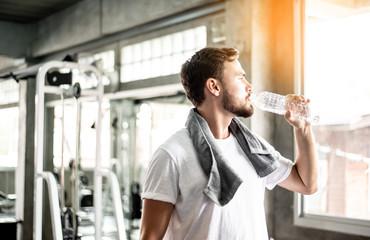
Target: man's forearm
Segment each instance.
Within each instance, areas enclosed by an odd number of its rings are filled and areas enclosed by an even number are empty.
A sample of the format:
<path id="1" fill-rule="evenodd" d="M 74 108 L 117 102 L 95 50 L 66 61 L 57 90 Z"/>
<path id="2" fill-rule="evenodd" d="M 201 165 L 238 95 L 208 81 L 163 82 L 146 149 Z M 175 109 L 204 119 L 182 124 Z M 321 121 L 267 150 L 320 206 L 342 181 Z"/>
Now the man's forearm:
<path id="1" fill-rule="evenodd" d="M 299 175 L 305 187 L 308 194 L 311 194 L 317 191 L 318 187 L 318 160 L 315 146 L 315 142 L 313 133 L 310 124 L 308 124 L 304 127 L 299 129 L 298 128 L 294 128 L 295 135 L 296 139 L 297 149 L 297 156 L 295 164 Z"/>
<path id="2" fill-rule="evenodd" d="M 162 239 L 165 234 L 167 228 L 169 223 L 174 205 L 170 203 L 155 200 L 147 199 L 143 199 L 143 212 L 141 224 L 140 235 L 140 240 L 158 240 Z"/>

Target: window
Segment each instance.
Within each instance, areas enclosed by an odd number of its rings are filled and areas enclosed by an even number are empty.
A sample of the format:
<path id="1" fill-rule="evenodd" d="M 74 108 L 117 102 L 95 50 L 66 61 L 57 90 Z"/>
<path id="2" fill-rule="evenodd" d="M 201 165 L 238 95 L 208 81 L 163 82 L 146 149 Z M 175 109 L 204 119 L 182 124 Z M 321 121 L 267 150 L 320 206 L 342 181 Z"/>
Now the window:
<path id="1" fill-rule="evenodd" d="M 189 29 L 160 37 L 155 38 L 123 47 L 121 51 L 121 82 L 127 82 L 142 79 L 146 79 L 180 73 L 181 66 L 187 58 L 190 58 L 194 51 L 206 46 L 207 40 L 206 26 L 200 26 L 198 27 Z"/>
<path id="2" fill-rule="evenodd" d="M 64 166 L 68 167 L 70 160 L 75 159 L 76 155 L 76 109 L 76 104 L 65 104 L 64 109 L 62 105 L 56 106 L 54 112 L 54 150 L 53 148 L 54 156 L 54 166 L 59 167 L 61 166 L 62 154 L 62 139 L 63 110 L 64 112 L 64 139 L 63 152 Z M 87 169 L 91 169 L 95 167 L 95 150 L 96 138 L 95 123 L 97 118 L 98 108 L 98 104 L 95 102 L 83 102 L 81 108 L 80 141 L 80 163 L 82 168 Z M 110 135 L 110 122 L 109 103 L 104 101 L 102 105 L 101 134 L 101 156 L 102 166 L 108 167 L 110 162 Z"/>
<path id="3" fill-rule="evenodd" d="M 370 180 L 369 176 L 370 158 L 370 70 L 369 66 L 370 46 L 370 34 L 368 27 L 370 20 L 370 4 L 362 1 L 342 1 L 306 0 L 305 5 L 304 74 L 304 94 L 320 105 L 320 123 L 313 127 L 315 135 L 319 157 L 319 190 L 316 194 L 309 196 L 298 196 L 296 220 L 296 224 L 361 235 L 370 236 Z"/>
<path id="4" fill-rule="evenodd" d="M 84 64 L 92 64 L 98 68 L 102 73 L 102 79 L 103 85 L 108 85 L 112 82 L 110 81 L 115 81 L 118 77 L 115 71 L 115 54 L 114 50 L 107 50 L 109 51 L 105 51 L 94 54 L 82 54 L 79 58 L 78 62 Z"/>
<path id="5" fill-rule="evenodd" d="M 6 80 L 0 82 L 0 106 L 13 106 L 9 107 L 0 109 L 0 114 L 1 118 L 0 125 L 0 167 L 16 167 L 18 159 L 18 124 L 19 110 L 17 106 L 19 99 L 19 85 L 13 80 Z"/>
<path id="6" fill-rule="evenodd" d="M 18 159 L 18 116 L 19 112 L 18 111 L 18 107 L 14 107 L 10 108 L 0 109 L 0 115 L 2 119 L 0 123 L 0 167 L 16 167 Z"/>
<path id="7" fill-rule="evenodd" d="M 11 79 L 9 80 L 1 81 L 0 84 L 0 105 L 12 104 L 13 103 L 18 103 L 19 99 L 19 86 L 17 82 L 15 80 Z"/>

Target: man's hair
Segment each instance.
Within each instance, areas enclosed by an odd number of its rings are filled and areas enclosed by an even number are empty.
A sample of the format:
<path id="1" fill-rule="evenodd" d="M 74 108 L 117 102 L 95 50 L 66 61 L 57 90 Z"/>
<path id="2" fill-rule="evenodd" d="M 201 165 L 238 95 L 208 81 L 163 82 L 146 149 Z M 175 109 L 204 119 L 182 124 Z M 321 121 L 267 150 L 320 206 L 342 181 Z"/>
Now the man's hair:
<path id="1" fill-rule="evenodd" d="M 203 102 L 205 98 L 204 89 L 207 79 L 212 78 L 222 81 L 223 75 L 224 65 L 225 61 L 232 61 L 238 59 L 239 55 L 238 49 L 230 48 L 223 48 L 207 47 L 198 51 L 188 60 L 183 64 L 181 70 L 180 75 L 183 87 L 184 87 L 187 98 L 192 102 L 195 107 L 197 107 Z"/>

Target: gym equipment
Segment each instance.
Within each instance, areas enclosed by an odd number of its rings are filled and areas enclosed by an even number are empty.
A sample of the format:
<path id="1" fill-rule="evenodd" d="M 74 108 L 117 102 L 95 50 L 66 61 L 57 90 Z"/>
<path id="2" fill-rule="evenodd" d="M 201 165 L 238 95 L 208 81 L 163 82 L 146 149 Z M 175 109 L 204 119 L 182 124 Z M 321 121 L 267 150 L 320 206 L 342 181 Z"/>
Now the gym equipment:
<path id="1" fill-rule="evenodd" d="M 77 122 L 77 126 L 79 126 L 80 104 L 81 101 L 88 100 L 96 100 L 98 103 L 98 110 L 97 119 L 95 124 L 96 136 L 96 145 L 94 179 L 95 240 L 100 240 L 102 233 L 102 180 L 105 176 L 109 183 L 111 190 L 113 202 L 113 206 L 117 227 L 118 237 L 120 240 L 127 239 L 126 235 L 119 184 L 116 175 L 108 169 L 102 168 L 100 156 L 101 152 L 100 146 L 101 132 L 101 124 L 103 89 L 100 72 L 94 67 L 90 65 L 84 65 L 72 62 L 55 61 L 51 61 L 40 65 L 36 76 L 36 84 L 35 107 L 36 111 L 35 118 L 35 175 L 34 179 L 35 183 L 34 188 L 34 227 L 33 238 L 36 240 L 42 240 L 43 179 L 45 180 L 48 188 L 53 234 L 54 240 L 73 239 L 79 239 L 77 234 L 78 220 L 77 212 L 79 208 L 78 193 L 78 170 L 79 154 L 78 150 L 79 134 L 79 127 L 76 133 L 76 158 L 74 162 L 74 166 L 73 173 L 75 180 L 72 199 L 72 209 L 62 210 L 59 203 L 59 199 L 61 199 L 62 209 L 64 206 L 64 170 L 61 170 L 61 175 L 62 197 L 59 198 L 58 190 L 58 186 L 53 173 L 49 172 L 43 170 L 44 127 L 44 113 L 46 104 L 45 99 L 45 94 L 52 94 L 62 96 L 62 104 L 64 104 L 64 96 L 72 96 L 76 99 Z M 80 83 L 76 82 L 72 87 L 68 84 L 72 83 L 72 74 L 69 75 L 58 72 L 59 69 L 77 70 L 83 73 L 93 73 L 98 80 L 96 89 L 81 89 Z M 60 84 L 69 86 L 69 88 L 61 88 Z M 62 157 L 62 168 L 64 168 L 63 156 Z M 63 225 L 61 219 L 61 214 L 63 219 Z"/>

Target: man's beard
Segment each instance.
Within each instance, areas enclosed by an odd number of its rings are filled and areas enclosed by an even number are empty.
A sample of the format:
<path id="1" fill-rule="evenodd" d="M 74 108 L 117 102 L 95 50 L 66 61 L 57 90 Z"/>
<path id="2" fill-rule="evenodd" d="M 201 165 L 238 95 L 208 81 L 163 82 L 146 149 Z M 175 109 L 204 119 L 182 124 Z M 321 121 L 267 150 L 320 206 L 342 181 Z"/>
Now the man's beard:
<path id="1" fill-rule="evenodd" d="M 235 98 L 225 89 L 224 91 L 223 102 L 222 101 L 224 109 L 234 114 L 238 117 L 242 117 L 247 118 L 253 115 L 254 111 L 254 109 L 253 105 L 249 104 L 249 108 L 246 99 L 245 101 L 241 101 Z"/>

